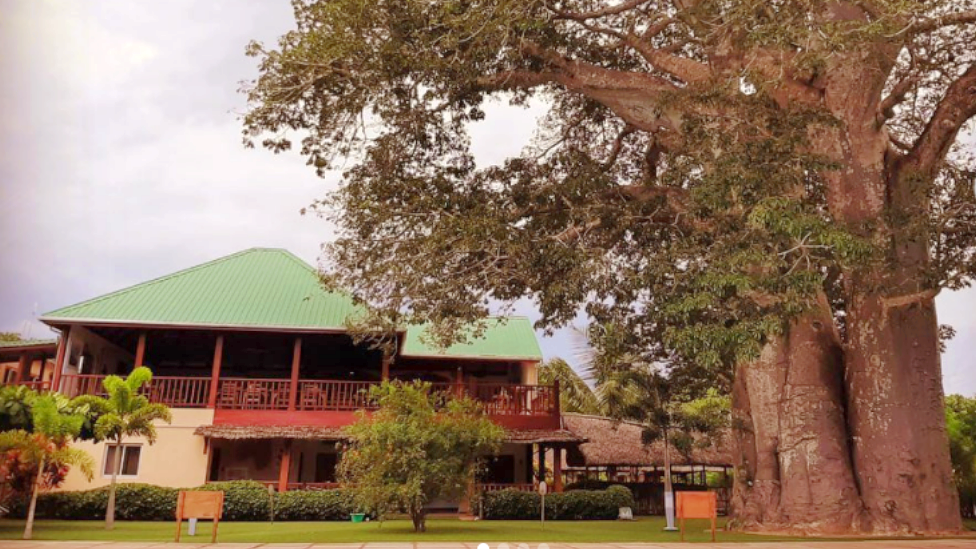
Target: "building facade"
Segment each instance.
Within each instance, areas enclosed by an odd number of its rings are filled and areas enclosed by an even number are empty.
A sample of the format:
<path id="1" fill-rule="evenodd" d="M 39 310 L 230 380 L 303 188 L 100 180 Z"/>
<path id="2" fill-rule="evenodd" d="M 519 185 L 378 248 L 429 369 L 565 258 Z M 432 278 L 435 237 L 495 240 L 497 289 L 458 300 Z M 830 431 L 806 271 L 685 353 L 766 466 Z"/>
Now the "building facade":
<path id="1" fill-rule="evenodd" d="M 325 291 L 315 269 L 285 250 L 251 249 L 45 314 L 40 319 L 61 334 L 44 386 L 71 396 L 100 393 L 105 375 L 125 375 L 137 365 L 149 366 L 155 374 L 146 396 L 173 408 L 173 423 L 159 426 L 158 440 L 153 446 L 135 439 L 120 449 L 105 444 L 79 443 L 100 466 L 92 482 L 71 472 L 61 489 L 74 490 L 108 484 L 113 453 L 123 451 L 122 480 L 185 488 L 213 481 L 253 479 L 282 490 L 330 487 L 336 481 L 337 443 L 344 439 L 343 428 L 356 420 L 357 411 L 370 409 L 369 388 L 388 379 L 428 381 L 438 390 L 469 395 L 482 403 L 487 416 L 506 429 L 507 439 L 500 454 L 488 457 L 483 489 L 515 486 L 530 489 L 535 475 L 533 461 L 579 440 L 562 426 L 558 385 L 539 385 L 535 374 L 542 355 L 529 320 L 517 317 L 491 320 L 483 337 L 444 349 L 428 344 L 422 327 L 410 327 L 396 334 L 396 352 L 388 356 L 353 337 L 347 327 L 360 311 L 346 294 Z M 559 485 L 561 459 L 551 461 Z"/>

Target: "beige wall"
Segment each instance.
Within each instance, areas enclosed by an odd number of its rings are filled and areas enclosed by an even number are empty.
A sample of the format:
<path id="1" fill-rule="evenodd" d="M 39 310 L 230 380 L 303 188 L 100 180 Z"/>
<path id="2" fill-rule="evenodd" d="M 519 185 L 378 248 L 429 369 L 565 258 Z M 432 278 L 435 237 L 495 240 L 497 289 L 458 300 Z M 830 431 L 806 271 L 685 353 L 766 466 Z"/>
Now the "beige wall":
<path id="1" fill-rule="evenodd" d="M 134 438 L 126 440 L 124 444 L 142 444 L 138 475 L 131 477 L 120 477 L 119 482 L 134 482 L 173 487 L 192 487 L 202 485 L 206 480 L 209 457 L 205 450 L 204 437 L 193 434 L 197 426 L 213 424 L 213 409 L 172 409 L 173 423 L 157 425 L 158 438 L 154 445 L 148 445 L 144 439 Z M 77 469 L 71 469 L 60 490 L 83 490 L 108 485 L 111 479 L 103 475 L 106 444 L 102 443 L 78 442 L 73 445 L 87 452 L 95 462 L 95 475 L 90 483 Z"/>

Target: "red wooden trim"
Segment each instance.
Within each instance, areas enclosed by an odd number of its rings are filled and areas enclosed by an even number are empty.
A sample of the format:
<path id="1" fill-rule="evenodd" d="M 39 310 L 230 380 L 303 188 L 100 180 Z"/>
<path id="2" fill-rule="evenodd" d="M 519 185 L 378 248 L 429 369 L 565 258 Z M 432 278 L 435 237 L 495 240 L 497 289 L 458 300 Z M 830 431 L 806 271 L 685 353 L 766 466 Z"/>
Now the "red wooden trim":
<path id="1" fill-rule="evenodd" d="M 279 474 L 278 491 L 280 493 L 287 491 L 288 487 L 288 482 L 290 470 L 290 466 L 292 447 L 291 439 L 285 440 L 285 442 L 282 454 Z"/>
<path id="2" fill-rule="evenodd" d="M 321 427 L 344 427 L 355 423 L 358 418 L 356 411 L 298 411 L 276 410 L 234 410 L 217 408 L 214 414 L 213 425 L 242 426 L 298 426 Z"/>
<path id="3" fill-rule="evenodd" d="M 146 345 L 146 332 L 144 331 L 139 333 L 139 336 L 135 356 L 134 367 L 144 366 L 145 355 Z"/>
<path id="4" fill-rule="evenodd" d="M 55 363 L 55 368 L 51 384 L 52 391 L 60 391 L 60 379 L 61 379 L 66 350 L 70 333 L 70 325 L 64 329 L 64 330 L 59 341 Z"/>
<path id="5" fill-rule="evenodd" d="M 296 337 L 294 342 L 293 353 L 293 357 L 291 371 L 291 381 L 289 389 L 288 410 L 293 411 L 296 409 L 297 396 L 299 385 L 300 363 L 301 359 L 302 341 L 302 337 Z"/>
<path id="6" fill-rule="evenodd" d="M 392 361 L 392 357 L 389 357 L 384 354 L 381 365 L 381 381 L 388 381 L 390 378 L 390 365 Z"/>
<path id="7" fill-rule="evenodd" d="M 224 338 L 224 335 L 218 335 L 215 342 L 214 354 L 212 368 L 209 397 L 208 398 L 208 408 L 215 408 L 217 400 L 219 378 L 221 369 Z"/>

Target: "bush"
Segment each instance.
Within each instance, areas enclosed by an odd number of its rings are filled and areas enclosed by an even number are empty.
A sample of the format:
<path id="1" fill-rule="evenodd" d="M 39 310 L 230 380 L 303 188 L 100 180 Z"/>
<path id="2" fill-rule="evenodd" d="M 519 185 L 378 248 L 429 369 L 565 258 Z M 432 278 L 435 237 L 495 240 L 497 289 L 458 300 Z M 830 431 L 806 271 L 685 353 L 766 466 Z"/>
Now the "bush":
<path id="1" fill-rule="evenodd" d="M 620 507 L 634 507 L 634 500 L 630 490 L 622 486 L 612 486 L 605 491 L 585 490 L 576 490 L 546 495 L 546 518 L 550 520 L 612 520 L 618 517 Z M 500 520 L 517 520 L 540 519 L 540 496 L 536 493 L 510 489 L 486 493 L 481 496 L 482 511 L 485 519 Z"/>
<path id="2" fill-rule="evenodd" d="M 349 520 L 349 516 L 352 512 L 354 503 L 350 493 L 339 490 L 327 490 L 323 491 L 290 491 L 278 495 L 276 501 L 275 516 L 276 520 L 289 521 L 336 521 Z"/>
<path id="3" fill-rule="evenodd" d="M 210 483 L 194 489 L 205 491 L 225 491 L 223 514 L 222 519 L 230 521 L 265 521 L 271 519 L 271 498 L 267 487 L 260 482 L 247 480 L 239 480 Z"/>

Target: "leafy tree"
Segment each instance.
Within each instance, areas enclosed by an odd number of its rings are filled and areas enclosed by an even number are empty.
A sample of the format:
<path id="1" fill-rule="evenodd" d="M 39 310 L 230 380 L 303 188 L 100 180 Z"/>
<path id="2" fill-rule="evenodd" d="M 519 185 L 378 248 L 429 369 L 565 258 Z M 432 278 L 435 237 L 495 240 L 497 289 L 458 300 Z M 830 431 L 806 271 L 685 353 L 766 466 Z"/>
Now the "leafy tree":
<path id="1" fill-rule="evenodd" d="M 0 332 L 0 341 L 7 342 L 14 342 L 21 341 L 22 339 L 19 333 L 13 332 Z"/>
<path id="2" fill-rule="evenodd" d="M 946 400 L 946 409 L 947 423 L 955 482 L 958 487 L 963 515 L 971 518 L 976 517 L 976 398 L 968 398 L 961 395 L 949 395 Z"/>
<path id="3" fill-rule="evenodd" d="M 358 421 L 347 429 L 352 441 L 343 453 L 339 467 L 340 477 L 348 483 L 358 503 L 381 518 L 391 511 L 404 510 L 410 515 L 416 532 L 423 532 L 426 528 L 426 505 L 439 497 L 459 497 L 474 479 L 479 458 L 499 449 L 504 431 L 481 414 L 478 403 L 466 397 L 452 398 L 432 391 L 429 383 L 385 382 L 370 391 L 380 408 L 372 414 L 361 413 Z"/>
<path id="4" fill-rule="evenodd" d="M 326 247 L 330 279 L 388 316 L 410 323 L 433 322 L 445 343 L 465 336 L 456 327 L 488 315 L 490 305 L 530 297 L 543 313 L 540 327 L 559 326 L 584 309 L 598 323 L 614 322 L 633 334 L 633 352 L 675 357 L 712 369 L 716 380 L 733 368 L 738 459 L 733 514 L 746 528 L 824 532 L 942 532 L 960 529 L 945 428 L 935 296 L 942 288 L 963 288 L 973 279 L 976 223 L 972 159 L 957 138 L 975 114 L 976 1 L 966 0 L 840 2 L 672 0 L 434 1 L 293 0 L 297 28 L 270 47 L 252 43 L 247 53 L 260 58 L 260 77 L 247 90 L 250 107 L 244 119 L 244 142 L 281 152 L 298 133 L 301 151 L 320 174 L 349 161 L 340 189 L 312 206 L 337 224 L 339 237 Z M 477 167 L 470 149 L 467 127 L 489 115 L 484 105 L 496 99 L 521 107 L 537 99 L 550 108 L 531 147 L 497 166 Z"/>
<path id="5" fill-rule="evenodd" d="M 89 406 L 97 418 L 94 424 L 94 433 L 96 441 L 107 441 L 115 445 L 114 460 L 112 471 L 106 515 L 106 529 L 110 530 L 114 528 L 117 476 L 121 468 L 122 460 L 122 445 L 129 437 L 143 437 L 150 445 L 156 442 L 157 435 L 154 422 L 161 421 L 168 423 L 172 420 L 169 408 L 163 404 L 151 403 L 145 395 L 140 394 L 140 389 L 152 380 L 152 372 L 148 368 L 141 366 L 136 368 L 124 379 L 118 376 L 110 375 L 103 380 L 103 386 L 108 396 L 104 398 L 92 395 L 86 395 L 76 398 L 74 402 Z"/>
<path id="6" fill-rule="evenodd" d="M 37 398 L 31 409 L 33 432 L 29 434 L 23 430 L 5 433 L 1 442 L 11 448 L 16 448 L 20 453 L 19 459 L 32 463 L 37 472 L 32 487 L 26 525 L 23 538 L 32 539 L 35 512 L 38 494 L 46 485 L 44 477 L 48 466 L 54 464 L 60 467 L 77 466 L 90 480 L 92 476 L 93 462 L 90 456 L 82 450 L 71 448 L 68 444 L 80 434 L 84 419 L 83 415 L 71 413 L 60 413 L 54 397 L 48 394 Z"/>

